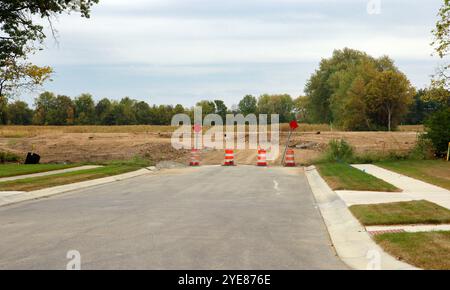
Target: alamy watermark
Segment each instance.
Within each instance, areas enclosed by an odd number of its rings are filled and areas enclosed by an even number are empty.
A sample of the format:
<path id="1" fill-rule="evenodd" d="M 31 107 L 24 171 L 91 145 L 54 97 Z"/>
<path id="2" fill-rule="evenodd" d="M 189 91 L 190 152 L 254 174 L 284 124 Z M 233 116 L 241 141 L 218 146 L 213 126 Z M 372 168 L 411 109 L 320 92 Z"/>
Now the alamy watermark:
<path id="1" fill-rule="evenodd" d="M 370 15 L 377 15 L 381 14 L 382 11 L 381 6 L 381 0 L 369 0 L 367 4 L 367 13 Z"/>
<path id="2" fill-rule="evenodd" d="M 218 114 L 212 114 L 206 115 L 203 120 L 202 107 L 196 107 L 194 111 L 193 125 L 191 121 L 191 117 L 186 114 L 181 114 L 175 115 L 172 119 L 171 126 L 179 127 L 172 135 L 171 143 L 173 147 L 178 150 L 183 149 L 199 149 L 203 148 L 218 149 L 263 149 L 267 150 L 267 160 L 276 160 L 279 156 L 280 152 L 279 123 L 279 114 L 274 114 L 270 116 L 270 125 L 268 125 L 268 115 L 260 113 L 259 118 L 254 114 L 250 114 L 246 116 L 239 114 L 228 114 L 225 121 Z M 197 128 L 194 133 L 192 131 L 193 127 Z"/>

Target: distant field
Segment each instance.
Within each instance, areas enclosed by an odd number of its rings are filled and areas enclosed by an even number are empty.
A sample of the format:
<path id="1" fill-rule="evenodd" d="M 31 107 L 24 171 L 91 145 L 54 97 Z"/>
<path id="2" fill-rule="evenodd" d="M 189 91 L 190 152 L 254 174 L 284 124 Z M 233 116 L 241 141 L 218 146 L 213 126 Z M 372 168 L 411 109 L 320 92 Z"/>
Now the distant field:
<path id="1" fill-rule="evenodd" d="M 174 132 L 174 127 L 170 126 L 148 125 L 130 125 L 128 126 L 0 126 L 0 137 L 7 138 L 13 138 L 30 137 L 47 133 L 59 133 L 63 134 L 68 133 L 159 133 Z M 327 131 L 331 131 L 330 125 L 324 124 L 300 124 L 299 128 L 295 131 L 306 132 Z M 280 127 L 281 131 L 289 131 L 289 124 L 281 124 Z"/>
<path id="2" fill-rule="evenodd" d="M 27 152 L 34 151 L 41 155 L 43 163 L 74 163 L 93 162 L 111 160 L 126 160 L 138 156 L 146 158 L 156 163 L 167 160 L 184 163 L 188 162 L 189 154 L 187 150 L 175 150 L 171 144 L 171 138 L 174 127 L 168 126 L 153 126 L 140 125 L 136 126 L 0 126 L 0 151 L 9 152 L 25 157 Z M 292 137 L 289 145 L 295 149 L 296 154 L 295 159 L 298 164 L 309 164 L 318 157 L 330 141 L 336 139 L 344 139 L 352 145 L 358 153 L 371 152 L 387 153 L 392 152 L 405 153 L 412 149 L 417 141 L 417 132 L 398 131 L 394 132 L 344 132 L 333 129 L 328 125 L 301 124 Z M 254 164 L 256 160 L 256 150 L 238 150 L 237 159 L 240 164 Z M 223 153 L 219 151 L 206 151 L 203 157 L 204 164 L 220 164 L 223 160 Z M 286 144 L 289 128 L 288 124 L 281 124 L 280 144 Z M 306 149 L 294 148 L 306 144 Z"/>

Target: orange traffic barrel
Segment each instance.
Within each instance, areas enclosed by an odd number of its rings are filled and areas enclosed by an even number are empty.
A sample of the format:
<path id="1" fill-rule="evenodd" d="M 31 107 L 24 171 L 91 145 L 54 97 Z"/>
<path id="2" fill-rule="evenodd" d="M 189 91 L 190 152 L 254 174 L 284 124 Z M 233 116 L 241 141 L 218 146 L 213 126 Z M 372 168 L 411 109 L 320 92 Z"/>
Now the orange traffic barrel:
<path id="1" fill-rule="evenodd" d="M 294 167 L 296 166 L 295 161 L 295 155 L 294 151 L 295 150 L 289 149 L 286 151 L 285 162 L 284 166 L 287 167 Z"/>
<path id="2" fill-rule="evenodd" d="M 191 159 L 190 166 L 200 166 L 200 153 L 198 149 L 192 149 L 191 152 Z"/>
<path id="3" fill-rule="evenodd" d="M 263 149 L 259 149 L 258 152 L 257 162 L 257 166 L 268 166 L 267 161 L 267 151 Z"/>
<path id="4" fill-rule="evenodd" d="M 224 166 L 233 166 L 235 165 L 234 160 L 234 150 L 230 149 L 226 149 L 225 152 L 225 157 Z"/>

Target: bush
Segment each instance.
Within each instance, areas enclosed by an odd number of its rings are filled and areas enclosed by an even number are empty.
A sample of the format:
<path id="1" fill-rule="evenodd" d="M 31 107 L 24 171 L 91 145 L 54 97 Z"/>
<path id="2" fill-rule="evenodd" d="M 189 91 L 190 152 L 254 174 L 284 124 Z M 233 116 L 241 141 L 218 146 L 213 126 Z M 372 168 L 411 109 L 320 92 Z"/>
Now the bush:
<path id="1" fill-rule="evenodd" d="M 17 155 L 9 152 L 0 152 L 0 163 L 7 163 L 20 162 L 21 160 L 20 156 Z"/>
<path id="2" fill-rule="evenodd" d="M 450 141 L 450 108 L 446 108 L 442 110 L 435 113 L 430 117 L 426 123 L 426 138 L 430 140 L 433 145 L 435 152 L 436 156 L 441 157 L 445 156 L 448 149 L 448 145 Z"/>
<path id="3" fill-rule="evenodd" d="M 354 150 L 352 146 L 344 140 L 333 140 L 329 142 L 327 150 L 325 152 L 324 158 L 326 162 L 347 162 L 349 163 L 353 161 L 354 157 Z"/>
<path id="4" fill-rule="evenodd" d="M 427 138 L 425 134 L 421 134 L 418 138 L 418 141 L 416 145 L 410 153 L 409 156 L 410 159 L 419 160 L 433 159 L 434 155 L 433 145 L 431 141 Z"/>

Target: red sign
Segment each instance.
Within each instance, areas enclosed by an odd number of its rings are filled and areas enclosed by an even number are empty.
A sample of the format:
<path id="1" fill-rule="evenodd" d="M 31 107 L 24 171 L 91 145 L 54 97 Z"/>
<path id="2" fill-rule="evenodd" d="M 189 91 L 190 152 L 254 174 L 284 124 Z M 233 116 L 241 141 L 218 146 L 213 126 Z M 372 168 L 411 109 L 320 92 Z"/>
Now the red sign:
<path id="1" fill-rule="evenodd" d="M 296 120 L 294 120 L 290 122 L 290 128 L 293 130 L 297 129 L 299 126 Z"/>
<path id="2" fill-rule="evenodd" d="M 202 126 L 199 124 L 195 124 L 193 127 L 194 132 L 197 133 L 201 132 L 202 130 Z"/>

